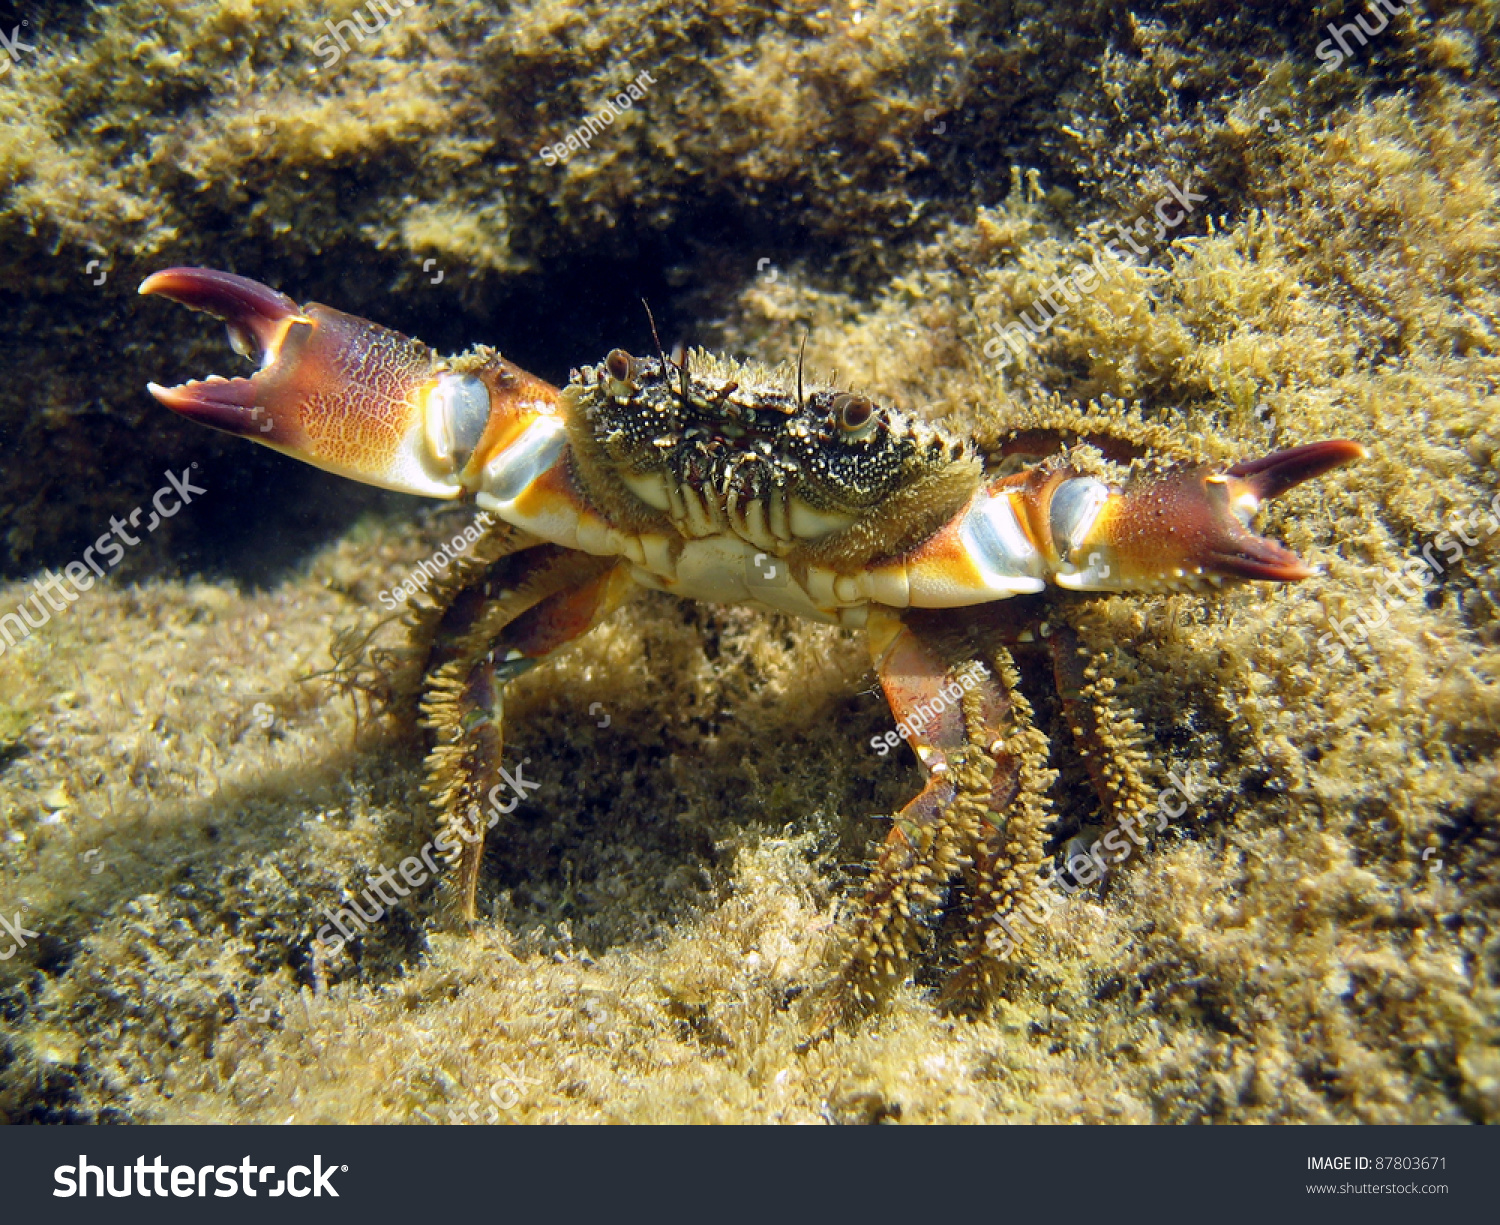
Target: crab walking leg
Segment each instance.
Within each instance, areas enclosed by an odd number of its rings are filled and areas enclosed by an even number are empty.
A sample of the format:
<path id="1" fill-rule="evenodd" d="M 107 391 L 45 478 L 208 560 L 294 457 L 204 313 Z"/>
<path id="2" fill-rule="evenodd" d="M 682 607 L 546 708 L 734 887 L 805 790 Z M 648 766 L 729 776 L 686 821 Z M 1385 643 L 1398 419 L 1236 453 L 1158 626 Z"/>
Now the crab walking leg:
<path id="1" fill-rule="evenodd" d="M 904 977 L 909 961 L 926 940 L 926 923 L 943 903 L 945 887 L 971 863 L 995 808 L 1007 804 L 1014 794 L 1009 756 L 995 757 L 999 735 L 1009 719 L 1012 703 L 991 672 L 975 661 L 954 665 L 921 639 L 892 611 L 875 605 L 867 623 L 870 652 L 891 709 L 927 776 L 923 790 L 897 814 L 868 884 L 853 931 L 853 943 L 841 981 L 860 1002 L 873 1003 Z"/>
<path id="2" fill-rule="evenodd" d="M 436 630 L 431 647 L 432 678 L 421 707 L 424 725 L 432 731 L 434 743 L 427 759 L 427 793 L 438 815 L 437 847 L 455 868 L 453 894 L 461 921 L 472 922 L 476 916 L 476 894 L 486 832 L 525 798 L 524 773 L 507 774 L 502 763 L 504 685 L 584 635 L 613 611 L 630 585 L 626 568 L 611 560 L 543 545 L 502 560 L 470 580 Z"/>
<path id="3" fill-rule="evenodd" d="M 1057 775 L 1048 765 L 1050 747 L 1046 736 L 1035 726 L 1034 713 L 1021 688 L 1019 675 L 1012 659 L 1002 650 L 995 659 L 995 677 L 1010 707 L 1010 731 L 991 747 L 998 767 L 990 804 L 982 819 L 972 870 L 971 913 L 958 967 L 943 986 L 942 997 L 946 1005 L 980 1003 L 993 996 L 1017 949 L 1029 943 L 1033 933 L 1050 919 L 1049 903 L 1039 871 L 1047 859 L 1045 848 L 1053 811 L 1048 793 Z"/>
<path id="4" fill-rule="evenodd" d="M 1107 861 L 1096 864 L 1098 877 L 1089 872 L 1090 882 L 1103 876 L 1110 864 L 1122 864 L 1141 841 L 1137 827 L 1152 804 L 1144 779 L 1148 759 L 1140 747 L 1143 731 L 1141 725 L 1113 699 L 1114 680 L 1102 672 L 1097 661 L 1068 624 L 1054 624 L 1046 640 L 1065 719 L 1106 814 L 1106 827 L 1094 842 L 1109 853 Z"/>
<path id="5" fill-rule="evenodd" d="M 974 871 L 974 907 L 961 966 L 944 989 L 948 1003 L 978 1004 L 993 996 L 1006 971 L 1054 918 L 1054 894 L 1039 873 L 1048 860 L 1044 850 L 1052 812 L 1047 793 L 1057 775 L 1046 764 L 1050 750 L 1045 736 L 1032 724 L 1032 713 L 1013 665 L 997 669 L 1017 712 L 1016 730 L 1005 743 L 1017 792 L 1012 803 L 994 809 L 1001 816 L 977 858 Z M 1112 700 L 1113 681 L 1098 674 L 1073 628 L 1054 620 L 1040 624 L 1041 636 L 1026 636 L 1043 644 L 1051 656 L 1064 716 L 1107 817 L 1107 826 L 1090 850 L 1102 845 L 1117 863 L 1129 855 L 1125 832 L 1138 842 L 1137 824 L 1150 802 L 1141 777 L 1146 758 L 1138 746 L 1142 728 Z M 1107 870 L 1101 863 L 1086 883 L 1099 881 Z"/>

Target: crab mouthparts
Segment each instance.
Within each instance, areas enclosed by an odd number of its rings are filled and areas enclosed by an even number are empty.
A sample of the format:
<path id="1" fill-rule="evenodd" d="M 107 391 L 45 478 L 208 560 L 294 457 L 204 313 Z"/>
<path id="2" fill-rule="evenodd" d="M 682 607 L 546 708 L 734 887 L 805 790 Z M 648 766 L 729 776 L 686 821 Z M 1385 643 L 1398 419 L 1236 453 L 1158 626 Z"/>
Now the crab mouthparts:
<path id="1" fill-rule="evenodd" d="M 205 268 L 175 267 L 151 275 L 138 288 L 141 295 L 160 295 L 193 309 L 213 315 L 226 324 L 232 346 L 240 355 L 259 360 L 262 371 L 275 364 L 292 325 L 310 323 L 295 301 L 261 283 L 229 273 Z M 265 405 L 256 403 L 261 390 L 253 377 L 228 379 L 214 375 L 170 387 L 149 383 L 148 391 L 168 409 L 208 426 L 236 434 L 254 436 L 268 432 L 273 427 Z"/>

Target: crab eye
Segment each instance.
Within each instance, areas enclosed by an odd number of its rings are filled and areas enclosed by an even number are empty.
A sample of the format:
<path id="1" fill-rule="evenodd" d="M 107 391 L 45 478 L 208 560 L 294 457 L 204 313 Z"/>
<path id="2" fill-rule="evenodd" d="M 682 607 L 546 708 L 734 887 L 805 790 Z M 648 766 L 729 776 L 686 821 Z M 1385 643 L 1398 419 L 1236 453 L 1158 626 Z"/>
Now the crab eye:
<path id="1" fill-rule="evenodd" d="M 613 349 L 607 355 L 604 363 L 605 371 L 608 377 L 608 388 L 611 394 L 618 398 L 626 398 L 637 390 L 634 383 L 635 367 L 634 359 L 626 352 L 620 349 Z"/>
<path id="2" fill-rule="evenodd" d="M 852 439 L 862 438 L 872 431 L 875 418 L 875 405 L 867 398 L 845 394 L 836 398 L 832 407 L 840 428 Z"/>
<path id="3" fill-rule="evenodd" d="M 629 354 L 618 348 L 610 351 L 605 360 L 605 365 L 611 377 L 623 381 L 629 379 L 630 375 L 631 359 Z"/>

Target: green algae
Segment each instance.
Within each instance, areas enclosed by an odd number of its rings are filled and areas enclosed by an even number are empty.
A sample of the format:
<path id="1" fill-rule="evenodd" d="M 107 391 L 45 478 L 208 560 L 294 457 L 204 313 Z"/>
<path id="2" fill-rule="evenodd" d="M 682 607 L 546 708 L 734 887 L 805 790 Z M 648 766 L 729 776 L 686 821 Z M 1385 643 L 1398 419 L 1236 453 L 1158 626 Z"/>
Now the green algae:
<path id="1" fill-rule="evenodd" d="M 1103 5 L 757 6 L 424 5 L 317 81 L 307 44 L 342 5 L 228 4 L 201 11 L 114 4 L 62 31 L 0 85 L 5 284 L 25 295 L 2 347 L 12 376 L 1 417 L 15 449 L 53 462 L 6 466 L 0 497 L 12 560 L 56 565 L 193 456 L 264 501 L 274 462 L 177 425 L 140 395 L 145 379 L 228 367 L 206 328 L 124 298 L 136 272 L 179 261 L 227 266 L 456 347 L 486 339 L 550 375 L 641 334 L 636 297 L 684 298 L 701 340 L 770 362 L 793 359 L 804 328 L 810 365 L 999 443 L 1009 430 L 1107 420 L 1166 455 L 1225 460 L 1331 435 L 1365 440 L 1371 457 L 1269 507 L 1264 526 L 1327 572 L 1292 589 L 1071 602 L 1066 609 L 1142 721 L 1154 772 L 1206 779 L 1192 808 L 1099 896 L 1068 900 L 987 1013 L 948 1017 L 914 984 L 879 1015 L 816 1044 L 808 988 L 820 981 L 879 822 L 916 787 L 910 761 L 859 754 L 888 723 L 858 642 L 827 628 L 648 596 L 507 696 L 509 754 L 532 757 L 546 790 L 495 837 L 486 865 L 486 922 L 467 939 L 443 931 L 434 897 L 417 894 L 331 963 L 312 953 L 323 911 L 428 837 L 416 741 L 366 720 L 317 682 L 337 630 L 378 620 L 378 600 L 462 515 L 374 516 L 289 564 L 271 591 L 170 578 L 193 521 L 133 556 L 140 584 L 100 588 L 0 660 L 0 701 L 29 715 L 0 776 L 0 898 L 45 935 L 0 969 L 6 1023 L 0 1110 L 10 1120 L 333 1121 L 561 1120 L 1493 1122 L 1500 1117 L 1496 913 L 1500 895 L 1500 538 L 1482 525 L 1432 590 L 1393 602 L 1385 576 L 1498 492 L 1494 8 L 1462 4 L 1398 22 L 1336 72 L 1320 73 L 1312 50 L 1342 9 L 1188 5 L 1128 18 Z M 1172 182 L 1208 196 L 1189 224 L 1080 299 L 1021 360 L 998 370 L 983 345 Z M 537 154 L 643 69 L 660 84 L 564 168 Z M 1032 686 L 1061 771 L 1060 834 L 1088 821 L 1092 804 L 1044 686 Z M 66 360 L 103 321 L 126 350 L 112 362 Z M 1381 627 L 1346 646 L 1331 626 L 1380 607 Z M 115 270 L 96 294 L 80 269 L 102 253 Z M 0 611 L 30 588 L 0 587 Z"/>
<path id="2" fill-rule="evenodd" d="M 4 705 L 0 710 L 0 751 L 17 743 L 25 732 L 31 725 L 33 718 L 32 713 L 25 709 Z"/>

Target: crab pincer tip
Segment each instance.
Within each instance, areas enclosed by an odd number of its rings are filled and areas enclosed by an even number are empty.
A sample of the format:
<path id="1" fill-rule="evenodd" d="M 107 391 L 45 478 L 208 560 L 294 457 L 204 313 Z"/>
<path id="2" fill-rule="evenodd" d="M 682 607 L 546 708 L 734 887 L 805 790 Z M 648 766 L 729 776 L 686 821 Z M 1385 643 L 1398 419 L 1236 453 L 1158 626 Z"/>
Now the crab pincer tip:
<path id="1" fill-rule="evenodd" d="M 174 267 L 149 275 L 138 288 L 141 295 L 161 295 L 192 309 L 213 315 L 228 324 L 237 349 L 249 349 L 246 337 L 251 338 L 263 353 L 272 346 L 286 320 L 300 314 L 300 306 L 289 297 L 257 281 L 219 270 L 193 267 Z"/>
<path id="2" fill-rule="evenodd" d="M 218 270 L 192 267 L 174 267 L 150 275 L 138 286 L 141 295 L 160 295 L 225 322 L 234 348 L 243 355 L 259 361 L 263 369 L 277 359 L 289 325 L 302 317 L 300 307 L 290 298 L 254 280 Z M 148 391 L 168 409 L 214 428 L 274 441 L 263 436 L 275 430 L 269 415 L 258 404 L 259 389 L 251 379 L 213 376 L 172 387 L 150 383 Z"/>
<path id="3" fill-rule="evenodd" d="M 148 276 L 139 286 L 138 293 L 145 295 L 159 294 L 194 308 L 216 313 L 222 309 L 257 309 L 268 314 L 296 313 L 298 306 L 285 295 L 258 281 L 217 269 L 186 266 L 178 266 L 159 271 Z"/>
<path id="4" fill-rule="evenodd" d="M 1297 485 L 1367 456 L 1368 452 L 1362 444 L 1350 440 L 1336 439 L 1317 442 L 1276 452 L 1257 460 L 1240 463 L 1229 469 L 1226 475 L 1240 481 L 1259 502 L 1271 500 Z"/>
<path id="5" fill-rule="evenodd" d="M 257 389 L 250 379 L 233 379 L 212 378 L 203 381 L 195 380 L 178 386 L 168 387 L 152 382 L 146 386 L 151 395 L 170 410 L 209 427 L 240 435 L 266 431 L 269 421 L 256 406 Z"/>
<path id="6" fill-rule="evenodd" d="M 1208 567 L 1222 575 L 1262 581 L 1293 582 L 1316 576 L 1322 571 L 1306 563 L 1279 543 L 1241 529 L 1225 511 L 1231 510 L 1248 528 L 1249 519 L 1262 504 L 1311 479 L 1366 456 L 1364 445 L 1336 438 L 1278 451 L 1262 458 L 1236 464 L 1221 476 L 1208 479 L 1207 488 L 1212 491 L 1208 504 L 1219 503 L 1219 510 L 1209 510 L 1205 521 L 1203 546 Z"/>

